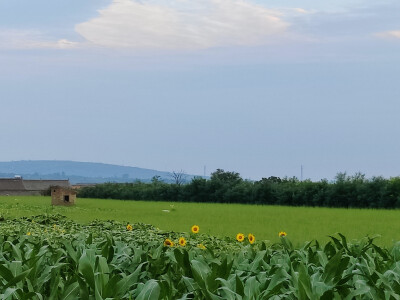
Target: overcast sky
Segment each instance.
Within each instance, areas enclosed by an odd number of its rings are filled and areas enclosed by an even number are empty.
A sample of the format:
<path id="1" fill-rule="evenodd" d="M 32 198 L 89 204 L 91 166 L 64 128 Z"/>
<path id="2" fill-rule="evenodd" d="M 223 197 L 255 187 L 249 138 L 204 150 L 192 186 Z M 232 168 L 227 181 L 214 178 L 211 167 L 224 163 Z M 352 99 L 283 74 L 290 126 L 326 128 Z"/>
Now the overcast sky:
<path id="1" fill-rule="evenodd" d="M 255 179 L 272 176 L 300 176 L 300 166 L 304 165 L 304 178 L 318 180 L 322 178 L 333 179 L 337 172 L 364 172 L 368 177 L 381 175 L 387 177 L 400 176 L 400 0 L 337 0 L 333 1 L 299 0 L 65 0 L 58 1 L 44 0 L 0 0 L 0 161 L 49 159 L 100 162 L 170 171 L 183 170 L 188 173 L 202 175 L 204 165 L 208 174 L 218 168 L 239 172 L 244 178 Z"/>

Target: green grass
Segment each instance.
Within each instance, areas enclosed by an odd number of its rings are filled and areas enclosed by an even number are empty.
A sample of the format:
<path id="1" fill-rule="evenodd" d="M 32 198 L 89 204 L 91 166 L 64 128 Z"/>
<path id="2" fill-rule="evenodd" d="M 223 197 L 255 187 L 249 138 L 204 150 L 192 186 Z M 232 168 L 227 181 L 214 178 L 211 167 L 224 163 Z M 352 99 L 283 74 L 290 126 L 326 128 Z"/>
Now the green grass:
<path id="1" fill-rule="evenodd" d="M 296 245 L 316 239 L 320 242 L 328 241 L 328 236 L 339 232 L 343 234 L 349 239 L 360 239 L 368 235 L 378 234 L 382 236 L 377 240 L 377 244 L 389 247 L 393 245 L 393 241 L 400 241 L 400 210 L 392 210 L 340 209 L 247 205 L 225 204 L 179 203 L 139 201 L 129 201 L 94 199 L 78 199 L 75 207 L 50 207 L 50 197 L 12 196 L 0 196 L 0 213 L 7 218 L 36 215 L 46 213 L 59 213 L 81 223 L 86 223 L 95 219 L 125 221 L 132 223 L 141 222 L 151 224 L 161 229 L 188 232 L 193 224 L 200 225 L 200 232 L 220 236 L 235 236 L 238 232 L 254 234 L 258 240 L 268 240 L 273 243 L 279 240 L 277 235 L 279 231 L 286 231 L 291 241 Z M 169 206 L 174 204 L 174 210 Z M 163 210 L 170 210 L 170 212 L 163 212 Z"/>

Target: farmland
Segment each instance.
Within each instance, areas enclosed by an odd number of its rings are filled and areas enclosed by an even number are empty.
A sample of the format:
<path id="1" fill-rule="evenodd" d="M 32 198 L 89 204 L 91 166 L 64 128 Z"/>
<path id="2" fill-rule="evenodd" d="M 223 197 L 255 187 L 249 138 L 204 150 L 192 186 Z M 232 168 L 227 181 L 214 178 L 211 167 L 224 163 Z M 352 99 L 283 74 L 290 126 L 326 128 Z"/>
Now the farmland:
<path id="1" fill-rule="evenodd" d="M 178 203 L 87 199 L 79 199 L 75 207 L 50 207 L 50 197 L 21 197 L 9 196 L 0 198 L 0 299 L 83 299 L 87 300 L 136 299 L 211 299 L 322 299 L 399 299 L 400 289 L 400 243 L 395 243 L 399 227 L 398 210 L 353 210 L 318 208 L 242 205 Z M 382 238 L 375 240 L 365 235 L 381 234 Z"/>
<path id="2" fill-rule="evenodd" d="M 280 242 L 277 233 L 282 230 L 286 231 L 295 246 L 302 246 L 305 241 L 317 240 L 321 242 L 327 242 L 330 235 L 340 232 L 350 240 L 354 239 L 358 240 L 366 236 L 381 235 L 375 242 L 381 246 L 391 247 L 394 241 L 400 240 L 400 211 L 396 210 L 352 209 L 341 209 L 271 206 L 266 206 L 231 204 L 207 204 L 136 201 L 129 201 L 94 199 L 78 199 L 76 207 L 50 207 L 50 197 L 33 197 L 9 196 L 0 198 L 0 214 L 7 219 L 46 213 L 51 214 L 61 214 L 83 225 L 95 219 L 104 220 L 113 220 L 134 223 L 140 222 L 153 225 L 163 230 L 171 230 L 179 232 L 186 232 L 193 223 L 201 226 L 201 232 L 221 237 L 227 236 L 234 237 L 238 232 L 253 233 L 258 240 L 266 240 L 272 243 Z"/>
<path id="3" fill-rule="evenodd" d="M 268 245 L 261 241 L 256 241 L 250 236 L 220 239 L 206 234 L 198 233 L 197 227 L 192 227 L 192 233 L 180 233 L 161 230 L 149 225 L 139 223 L 129 224 L 112 221 L 96 221 L 83 225 L 74 222 L 61 215 L 40 215 L 35 217 L 1 221 L 0 241 L 0 299 L 61 299 L 65 300 L 82 299 L 86 300 L 119 299 L 153 300 L 162 299 L 172 300 L 179 299 L 247 299 L 342 299 L 399 299 L 400 289 L 400 244 L 396 244 L 390 251 L 374 245 L 372 239 L 366 239 L 350 244 L 343 235 L 338 235 L 325 245 L 314 242 L 295 249 L 287 236 L 282 233 L 279 243 Z"/>

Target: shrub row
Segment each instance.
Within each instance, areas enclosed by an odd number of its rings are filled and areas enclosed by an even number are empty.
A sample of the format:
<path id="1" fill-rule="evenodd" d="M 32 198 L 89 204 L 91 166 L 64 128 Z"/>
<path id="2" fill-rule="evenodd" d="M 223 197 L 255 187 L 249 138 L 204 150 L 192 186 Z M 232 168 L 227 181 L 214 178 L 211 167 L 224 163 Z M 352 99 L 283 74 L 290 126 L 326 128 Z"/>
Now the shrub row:
<path id="1" fill-rule="evenodd" d="M 400 208 L 400 177 L 386 179 L 382 177 L 374 177 L 368 180 L 363 174 L 357 174 L 350 176 L 340 172 L 332 183 L 325 180 L 314 182 L 309 180 L 300 181 L 296 178 L 284 178 L 274 177 L 264 178 L 258 181 L 243 180 L 238 173 L 225 171 L 219 169 L 212 174 L 211 179 L 196 178 L 185 184 L 175 184 L 165 183 L 156 178 L 150 183 L 137 182 L 133 183 L 107 183 L 81 189 L 78 197 L 114 199 L 194 202 L 234 203 L 303 206 L 373 208 Z"/>

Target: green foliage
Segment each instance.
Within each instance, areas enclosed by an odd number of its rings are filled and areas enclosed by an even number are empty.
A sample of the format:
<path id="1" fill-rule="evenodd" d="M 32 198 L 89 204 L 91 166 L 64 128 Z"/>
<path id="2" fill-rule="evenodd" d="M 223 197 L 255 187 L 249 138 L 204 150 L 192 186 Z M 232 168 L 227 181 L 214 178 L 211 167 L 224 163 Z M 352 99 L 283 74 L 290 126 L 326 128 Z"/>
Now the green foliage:
<path id="1" fill-rule="evenodd" d="M 305 241 L 316 239 L 321 242 L 328 242 L 328 236 L 340 231 L 350 239 L 358 239 L 362 236 L 380 234 L 380 239 L 376 241 L 380 246 L 393 246 L 393 240 L 398 239 L 398 229 L 400 222 L 398 210 L 354 209 L 299 207 L 260 205 L 199 203 L 184 203 L 153 201 L 133 201 L 98 199 L 78 199 L 74 207 L 50 206 L 51 201 L 50 197 L 30 196 L 0 196 L 0 213 L 5 219 L 42 214 L 44 212 L 51 214 L 59 213 L 81 223 L 89 223 L 96 219 L 107 220 L 112 219 L 120 221 L 124 221 L 148 223 L 165 230 L 182 231 L 188 231 L 193 224 L 199 225 L 202 233 L 208 233 L 222 237 L 227 236 L 235 237 L 238 232 L 255 234 L 257 239 L 265 239 L 275 243 L 279 241 L 277 232 L 284 231 L 289 233 L 291 240 L 295 246 L 299 246 Z"/>
<path id="2" fill-rule="evenodd" d="M 0 229 L 0 299 L 189 299 L 380 299 L 399 299 L 400 289 L 400 242 L 390 250 L 378 247 L 370 237 L 354 243 L 349 243 L 344 235 L 332 236 L 330 241 L 323 246 L 316 242 L 310 242 L 299 248 L 294 248 L 287 237 L 282 237 L 280 242 L 269 246 L 261 240 L 252 245 L 247 242 L 240 243 L 232 239 L 220 239 L 204 234 L 192 234 L 161 231 L 148 224 L 132 224 L 133 230 L 127 230 L 126 223 L 110 221 L 96 221 L 84 226 L 57 215 L 10 220 L 2 222 Z M 186 246 L 167 247 L 162 244 L 167 237 L 175 241 L 183 235 L 188 241 Z M 199 243 L 205 245 L 206 249 L 198 248 Z"/>
<path id="3" fill-rule="evenodd" d="M 148 184 L 140 182 L 123 184 L 117 183 L 107 183 L 85 188 L 79 191 L 78 197 L 112 199 L 171 201 L 200 202 L 225 203 L 263 204 L 299 206 L 307 206 L 357 208 L 400 208 L 400 177 L 385 179 L 381 177 L 375 177 L 366 180 L 365 175 L 358 173 L 353 176 L 349 176 L 344 173 L 339 173 L 334 182 L 330 183 L 325 179 L 315 183 L 309 180 L 300 181 L 295 178 L 284 178 L 274 177 L 264 178 L 257 182 L 243 180 L 238 173 L 225 171 L 218 168 L 211 176 L 210 180 L 195 177 L 190 183 L 181 185 L 164 183 L 155 178 Z"/>

